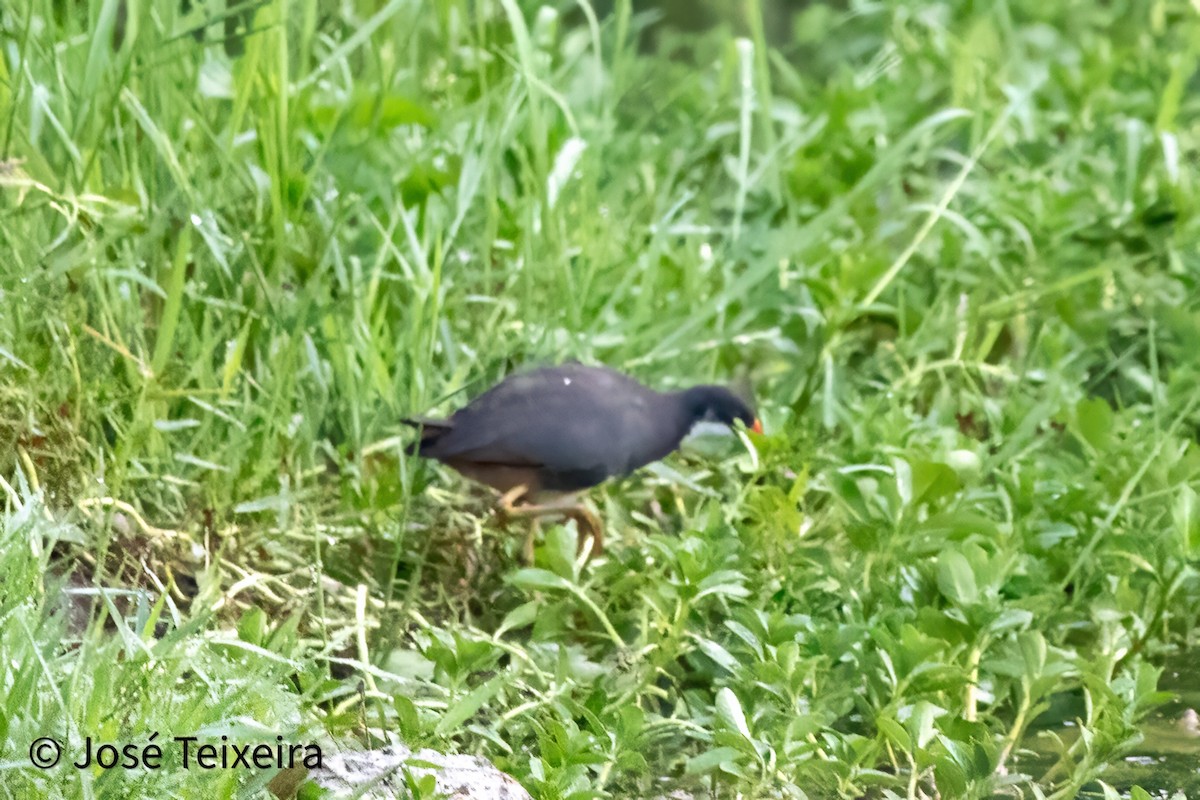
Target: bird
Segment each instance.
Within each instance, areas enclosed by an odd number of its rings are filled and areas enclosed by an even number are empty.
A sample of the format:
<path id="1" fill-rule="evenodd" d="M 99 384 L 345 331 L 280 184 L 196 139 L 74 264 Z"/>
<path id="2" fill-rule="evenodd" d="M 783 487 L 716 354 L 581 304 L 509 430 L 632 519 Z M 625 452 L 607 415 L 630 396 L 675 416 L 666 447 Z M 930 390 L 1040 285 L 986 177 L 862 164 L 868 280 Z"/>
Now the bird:
<path id="1" fill-rule="evenodd" d="M 659 392 L 616 370 L 573 362 L 513 373 L 445 419 L 410 417 L 401 422 L 418 429 L 418 438 L 406 447 L 406 454 L 435 460 L 501 493 L 496 507 L 504 517 L 540 518 L 551 515 L 576 519 L 583 546 L 584 534 L 591 539 L 593 556 L 603 553 L 604 537 L 600 521 L 578 500 L 578 494 L 611 478 L 624 476 L 675 451 L 697 422 L 719 423 L 732 428 L 739 424 L 761 435 L 763 428 L 750 404 L 723 385 L 699 385 L 677 391 Z M 532 563 L 534 529 L 532 525 L 522 552 L 527 563 Z"/>

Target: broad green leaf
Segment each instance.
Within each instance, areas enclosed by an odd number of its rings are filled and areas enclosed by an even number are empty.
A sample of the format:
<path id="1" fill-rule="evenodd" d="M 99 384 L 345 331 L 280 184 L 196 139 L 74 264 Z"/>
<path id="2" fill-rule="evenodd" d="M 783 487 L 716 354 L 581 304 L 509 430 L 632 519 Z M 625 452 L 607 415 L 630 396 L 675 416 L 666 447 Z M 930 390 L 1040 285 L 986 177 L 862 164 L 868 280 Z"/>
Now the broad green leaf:
<path id="1" fill-rule="evenodd" d="M 951 757 L 944 756 L 936 759 L 934 767 L 934 773 L 938 791 L 941 797 L 967 797 L 967 781 L 963 768 Z"/>
<path id="2" fill-rule="evenodd" d="M 450 706 L 435 727 L 435 733 L 443 736 L 455 730 L 476 713 L 486 703 L 491 700 L 508 681 L 508 676 L 502 673 L 497 675 L 473 690 Z"/>
<path id="3" fill-rule="evenodd" d="M 700 589 L 695 598 L 697 600 L 708 595 L 737 598 L 744 598 L 749 596 L 750 592 L 741 584 L 745 577 L 742 573 L 730 570 L 722 570 L 706 577 L 699 585 Z"/>
<path id="4" fill-rule="evenodd" d="M 239 620 L 237 627 L 239 638 L 246 642 L 257 645 L 262 645 L 266 636 L 267 624 L 267 614 L 260 608 L 255 606 L 246 610 Z"/>
<path id="5" fill-rule="evenodd" d="M 396 715 L 397 726 L 400 734 L 407 739 L 412 739 L 420 735 L 421 729 L 418 712 L 414 703 L 409 697 L 401 694 L 395 694 L 392 699 Z"/>
<path id="6" fill-rule="evenodd" d="M 924 749 L 937 733 L 933 721 L 947 713 L 946 709 L 924 700 L 920 700 L 914 704 L 901 709 L 900 716 L 917 748 Z"/>
<path id="7" fill-rule="evenodd" d="M 513 573 L 506 577 L 507 582 L 521 588 L 535 590 L 571 590 L 571 585 L 567 580 L 551 571 L 540 568 L 524 568 Z"/>
<path id="8" fill-rule="evenodd" d="M 1193 558 L 1200 554 L 1200 514 L 1197 505 L 1197 492 L 1187 483 L 1181 485 L 1172 508 L 1172 516 L 1182 549 L 1186 557 Z"/>
<path id="9" fill-rule="evenodd" d="M 725 687 L 718 691 L 716 699 L 716 708 L 717 716 L 725 725 L 741 734 L 746 740 L 751 741 L 752 737 L 740 701 L 731 689 Z"/>
<path id="10" fill-rule="evenodd" d="M 696 774 L 705 773 L 723 765 L 734 764 L 742 752 L 732 747 L 718 747 L 689 759 L 685 767 L 685 774 Z"/>
<path id="11" fill-rule="evenodd" d="M 538 612 L 541 607 L 541 603 L 535 600 L 522 604 L 511 610 L 505 617 L 495 632 L 495 638 L 499 639 L 510 630 L 524 627 L 532 623 L 537 618 Z"/>
<path id="12" fill-rule="evenodd" d="M 910 474 L 912 499 L 914 503 L 933 503 L 958 491 L 962 487 L 957 473 L 944 463 L 927 461 L 916 461 L 910 464 Z"/>
<path id="13" fill-rule="evenodd" d="M 967 558 L 958 550 L 947 550 L 939 555 L 937 580 L 939 591 L 949 600 L 959 606 L 972 605 L 978 598 L 978 590 L 975 575 Z"/>
<path id="14" fill-rule="evenodd" d="M 546 532 L 544 553 L 550 570 L 571 583 L 576 577 L 574 573 L 574 562 L 577 549 L 577 535 L 571 528 L 563 525 L 557 525 L 552 527 Z"/>
<path id="15" fill-rule="evenodd" d="M 1018 637 L 1018 643 L 1025 662 L 1026 673 L 1033 678 L 1039 676 L 1044 672 L 1047 655 L 1047 645 L 1043 634 L 1037 630 L 1029 630 L 1021 633 Z"/>
<path id="16" fill-rule="evenodd" d="M 900 723 L 890 717 L 881 715 L 875 719 L 877 729 L 889 740 L 898 747 L 905 751 L 911 750 L 911 739 L 908 733 Z"/>
<path id="17" fill-rule="evenodd" d="M 738 668 L 739 663 L 735 657 L 726 649 L 721 645 L 715 641 L 696 635 L 695 640 L 700 650 L 724 669 L 730 672 L 734 672 Z"/>
<path id="18" fill-rule="evenodd" d="M 762 645 L 757 636 L 747 627 L 741 623 L 735 620 L 726 620 L 724 624 L 732 633 L 748 645 L 760 659 L 763 657 L 762 649 Z"/>

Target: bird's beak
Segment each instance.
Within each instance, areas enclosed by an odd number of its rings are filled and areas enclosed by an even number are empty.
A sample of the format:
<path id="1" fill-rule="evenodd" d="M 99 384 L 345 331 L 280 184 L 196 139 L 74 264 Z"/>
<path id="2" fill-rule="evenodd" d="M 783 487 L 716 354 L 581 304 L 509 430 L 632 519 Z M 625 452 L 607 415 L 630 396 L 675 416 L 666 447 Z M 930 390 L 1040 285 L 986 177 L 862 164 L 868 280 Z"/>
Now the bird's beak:
<path id="1" fill-rule="evenodd" d="M 759 434 L 763 434 L 763 427 L 762 423 L 760 419 L 756 418 L 753 423 L 751 429 L 754 433 Z"/>

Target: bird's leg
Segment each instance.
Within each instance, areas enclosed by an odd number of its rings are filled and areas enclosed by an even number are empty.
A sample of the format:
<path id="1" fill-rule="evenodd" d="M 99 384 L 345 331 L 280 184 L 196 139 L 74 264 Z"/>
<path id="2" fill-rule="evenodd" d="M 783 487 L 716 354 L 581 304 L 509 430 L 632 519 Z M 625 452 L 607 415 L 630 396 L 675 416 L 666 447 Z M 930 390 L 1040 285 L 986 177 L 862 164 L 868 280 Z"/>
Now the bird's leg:
<path id="1" fill-rule="evenodd" d="M 530 493 L 526 484 L 521 484 L 503 493 L 498 500 L 496 506 L 498 512 L 504 520 L 527 515 L 530 506 L 518 508 L 515 504 Z M 535 539 L 539 528 L 538 519 L 534 515 L 533 520 L 527 531 L 522 548 L 523 561 L 528 565 L 532 565 L 534 561 L 534 551 Z"/>
<path id="2" fill-rule="evenodd" d="M 502 513 L 511 517 L 524 516 L 533 518 L 535 524 L 541 516 L 559 516 L 575 520 L 582 540 L 583 536 L 591 537 L 593 544 L 593 555 L 602 555 L 604 544 L 603 527 L 597 517 L 584 505 L 574 501 L 573 496 L 542 504 L 528 504 L 517 506 L 516 502 L 529 494 L 524 485 L 508 491 L 501 496 L 498 506 Z M 537 528 L 533 527 L 530 532 L 524 551 L 528 561 L 532 564 L 533 538 L 536 534 Z"/>
<path id="3" fill-rule="evenodd" d="M 529 493 L 528 487 L 523 483 L 513 488 L 502 494 L 497 503 L 497 508 L 504 514 L 515 516 L 521 515 L 522 511 L 515 507 L 515 503 L 519 501 Z"/>
<path id="4" fill-rule="evenodd" d="M 604 533 L 602 524 L 596 516 L 584 505 L 578 504 L 565 512 L 568 517 L 575 519 L 581 537 L 579 546 L 582 550 L 585 535 L 591 539 L 593 546 L 591 556 L 600 556 L 604 550 Z"/>
<path id="5" fill-rule="evenodd" d="M 524 562 L 527 566 L 533 566 L 535 558 L 535 541 L 540 528 L 540 523 L 538 517 L 534 516 L 532 520 L 527 532 L 522 550 L 522 554 Z"/>

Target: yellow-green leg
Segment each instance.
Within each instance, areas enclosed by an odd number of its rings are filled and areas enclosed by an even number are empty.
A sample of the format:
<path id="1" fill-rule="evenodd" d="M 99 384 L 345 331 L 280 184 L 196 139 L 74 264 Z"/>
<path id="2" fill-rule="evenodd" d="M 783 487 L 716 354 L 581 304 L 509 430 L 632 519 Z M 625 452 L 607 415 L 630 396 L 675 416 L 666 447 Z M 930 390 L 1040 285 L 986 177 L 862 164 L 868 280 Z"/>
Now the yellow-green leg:
<path id="1" fill-rule="evenodd" d="M 515 505 L 530 493 L 525 485 L 521 485 L 507 491 L 500 498 L 497 505 L 499 511 L 507 517 L 527 516 L 533 519 L 523 549 L 523 555 L 527 563 L 532 563 L 533 559 L 534 540 L 539 528 L 538 520 L 544 516 L 560 516 L 575 520 L 579 531 L 581 547 L 584 536 L 590 537 L 593 543 L 592 557 L 603 553 L 604 541 L 603 528 L 598 518 L 571 496 L 550 503 Z"/>

